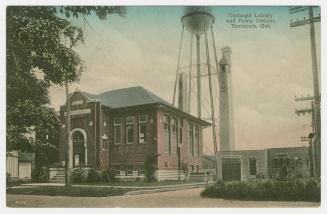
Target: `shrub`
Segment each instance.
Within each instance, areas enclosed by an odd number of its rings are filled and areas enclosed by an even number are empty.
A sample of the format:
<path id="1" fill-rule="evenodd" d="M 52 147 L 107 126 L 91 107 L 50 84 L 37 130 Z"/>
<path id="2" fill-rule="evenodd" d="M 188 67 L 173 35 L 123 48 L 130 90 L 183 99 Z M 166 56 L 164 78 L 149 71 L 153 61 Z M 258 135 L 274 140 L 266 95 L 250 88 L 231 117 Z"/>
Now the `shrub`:
<path id="1" fill-rule="evenodd" d="M 6 173 L 6 182 L 7 184 L 10 180 L 11 174 L 7 172 Z"/>
<path id="2" fill-rule="evenodd" d="M 48 182 L 49 178 L 47 171 L 47 168 L 45 167 L 41 167 L 39 168 L 35 168 L 33 169 L 31 177 L 32 177 L 32 182 Z"/>
<path id="3" fill-rule="evenodd" d="M 114 182 L 115 180 L 116 173 L 114 169 L 107 169 L 103 171 L 102 170 L 101 176 L 101 180 L 105 182 Z"/>
<path id="4" fill-rule="evenodd" d="M 229 199 L 250 200 L 262 200 L 285 201 L 311 201 L 320 202 L 320 179 L 311 179 L 305 180 L 301 179 L 294 179 L 292 180 L 281 181 L 275 180 L 261 181 L 239 182 L 233 182 L 213 185 L 206 188 L 200 195 L 206 197 L 219 198 Z"/>
<path id="5" fill-rule="evenodd" d="M 85 181 L 90 182 L 95 182 L 99 181 L 99 177 L 100 177 L 96 169 L 92 168 L 88 171 L 87 178 L 87 180 Z"/>
<path id="6" fill-rule="evenodd" d="M 71 178 L 73 182 L 78 182 L 76 183 L 84 182 L 86 179 L 85 172 L 86 171 L 81 168 L 76 168 L 72 171 L 71 176 Z"/>

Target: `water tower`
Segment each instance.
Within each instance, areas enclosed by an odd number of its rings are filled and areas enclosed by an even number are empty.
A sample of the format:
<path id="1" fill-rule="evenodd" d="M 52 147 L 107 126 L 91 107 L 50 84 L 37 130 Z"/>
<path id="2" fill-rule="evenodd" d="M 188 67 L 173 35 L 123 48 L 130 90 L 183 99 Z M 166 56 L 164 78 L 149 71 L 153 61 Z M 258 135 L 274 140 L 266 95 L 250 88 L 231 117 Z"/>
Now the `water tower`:
<path id="1" fill-rule="evenodd" d="M 175 102 L 175 95 L 178 87 L 178 107 L 184 111 L 190 113 L 191 101 L 191 93 L 196 87 L 196 117 L 203 119 L 211 119 L 214 148 L 215 155 L 217 153 L 216 124 L 215 112 L 219 113 L 219 126 L 220 150 L 225 151 L 234 150 L 233 112 L 231 75 L 231 49 L 227 46 L 222 49 L 222 59 L 218 62 L 214 35 L 213 30 L 213 26 L 215 19 L 211 12 L 211 8 L 203 6 L 191 6 L 186 8 L 181 20 L 183 28 L 180 42 L 173 100 L 173 105 Z M 181 70 L 186 67 L 181 65 L 181 56 L 185 29 L 190 34 L 191 38 L 190 48 L 188 49 L 190 57 L 188 67 L 188 75 Z M 210 118 L 204 118 L 201 110 L 203 105 L 203 96 L 209 96 L 211 113 Z M 193 64 L 193 43 L 194 39 L 196 43 L 195 48 L 196 55 L 195 58 L 196 64 Z M 213 82 L 219 83 L 219 94 L 214 92 Z M 200 82 L 209 88 L 209 93 L 203 93 L 200 89 L 204 89 Z M 218 97 L 219 107 L 214 105 L 214 93 Z M 201 56 L 204 54 L 206 60 L 201 63 Z M 192 84 L 191 78 L 196 78 L 196 84 Z M 196 67 L 196 73 L 193 74 L 192 67 Z M 213 61 L 214 66 L 209 62 Z M 211 41 L 209 46 L 209 36 Z M 202 49 L 205 53 L 201 53 Z"/>

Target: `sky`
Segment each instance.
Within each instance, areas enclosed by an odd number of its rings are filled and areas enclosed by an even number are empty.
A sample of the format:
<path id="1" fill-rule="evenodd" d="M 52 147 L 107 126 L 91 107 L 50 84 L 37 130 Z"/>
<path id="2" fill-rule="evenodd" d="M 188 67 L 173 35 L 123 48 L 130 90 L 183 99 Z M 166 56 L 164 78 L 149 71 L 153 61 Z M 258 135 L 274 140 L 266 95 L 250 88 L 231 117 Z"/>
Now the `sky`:
<path id="1" fill-rule="evenodd" d="M 310 107 L 310 102 L 294 102 L 294 96 L 313 94 L 310 40 L 308 25 L 293 28 L 289 26 L 290 20 L 302 19 L 308 17 L 307 12 L 289 15 L 287 7 L 268 6 L 262 7 L 221 7 L 211 7 L 211 12 L 215 17 L 213 28 L 219 60 L 221 56 L 220 49 L 227 45 L 232 48 L 232 71 L 235 139 L 236 149 L 254 149 L 301 146 L 308 144 L 300 141 L 300 136 L 307 136 L 311 130 L 311 115 L 299 116 L 294 113 L 295 108 Z M 85 44 L 79 46 L 75 49 L 85 61 L 86 69 L 82 75 L 78 84 L 70 85 L 70 91 L 80 90 L 95 94 L 110 90 L 141 85 L 167 101 L 172 101 L 179 46 L 182 29 L 181 19 L 185 8 L 177 6 L 136 6 L 127 8 L 126 18 L 115 15 L 110 16 L 107 20 L 100 20 L 92 16 L 87 17 L 88 23 L 73 21 L 83 27 L 85 34 Z M 274 21 L 270 28 L 242 29 L 233 27 L 225 21 L 230 19 L 231 14 L 272 14 Z M 51 101 L 51 106 L 58 110 L 65 101 L 65 89 L 58 87 L 52 87 L 50 91 Z M 189 62 L 190 44 L 190 33 L 185 30 L 183 39 L 181 57 L 181 66 L 187 66 Z M 204 153 L 212 152 L 211 127 L 204 131 Z M 320 71 L 320 23 L 315 23 L 318 69 Z M 207 81 L 204 77 L 202 81 L 204 98 L 208 99 Z M 201 44 L 201 62 L 205 63 L 204 41 L 202 35 Z M 212 45 L 210 45 L 211 62 L 214 62 Z M 217 76 L 213 78 L 217 95 Z M 219 111 L 216 96 L 215 101 L 216 115 Z M 204 101 L 203 112 L 210 108 Z M 316 8 L 315 15 L 320 11 Z M 208 43 L 211 44 L 211 36 Z"/>

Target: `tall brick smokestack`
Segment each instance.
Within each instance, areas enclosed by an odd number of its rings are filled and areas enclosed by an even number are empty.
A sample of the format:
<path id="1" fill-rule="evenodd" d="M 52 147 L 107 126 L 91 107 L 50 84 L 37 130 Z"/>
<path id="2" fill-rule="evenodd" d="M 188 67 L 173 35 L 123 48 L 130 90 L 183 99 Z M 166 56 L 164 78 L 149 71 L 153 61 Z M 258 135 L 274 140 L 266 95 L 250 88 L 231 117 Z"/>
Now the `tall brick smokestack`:
<path id="1" fill-rule="evenodd" d="M 219 125 L 220 147 L 220 151 L 231 151 L 235 150 L 234 122 L 233 101 L 232 79 L 231 74 L 231 47 L 226 46 L 221 49 L 223 55 L 219 63 L 219 88 L 220 86 L 219 95 L 219 109 L 220 113 L 219 120 Z"/>

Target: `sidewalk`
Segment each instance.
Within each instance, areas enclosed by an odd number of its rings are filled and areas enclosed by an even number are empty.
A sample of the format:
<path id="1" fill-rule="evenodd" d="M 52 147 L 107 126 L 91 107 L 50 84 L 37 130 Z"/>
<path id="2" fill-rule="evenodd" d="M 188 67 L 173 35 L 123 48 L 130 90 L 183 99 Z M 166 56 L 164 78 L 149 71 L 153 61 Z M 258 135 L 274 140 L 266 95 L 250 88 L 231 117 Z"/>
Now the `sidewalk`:
<path id="1" fill-rule="evenodd" d="M 112 188 L 131 189 L 135 189 L 139 191 L 132 191 L 127 194 L 136 194 L 147 193 L 156 192 L 169 191 L 187 189 L 194 188 L 203 187 L 206 185 L 203 181 L 202 183 L 178 184 L 174 185 L 150 186 L 125 186 L 105 185 L 91 185 L 85 184 L 71 185 L 74 187 L 84 187 L 105 188 Z M 21 184 L 20 186 L 9 187 L 12 188 L 19 188 L 38 187 L 52 187 L 56 186 L 60 187 L 66 185 L 63 183 L 29 183 L 25 184 Z"/>

